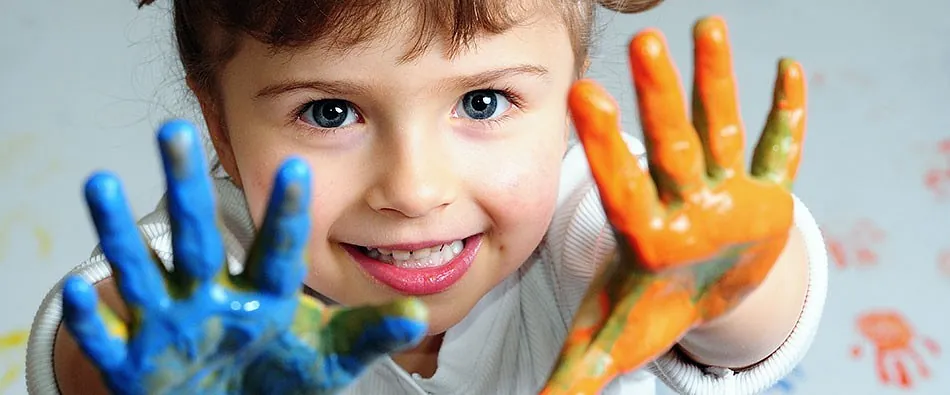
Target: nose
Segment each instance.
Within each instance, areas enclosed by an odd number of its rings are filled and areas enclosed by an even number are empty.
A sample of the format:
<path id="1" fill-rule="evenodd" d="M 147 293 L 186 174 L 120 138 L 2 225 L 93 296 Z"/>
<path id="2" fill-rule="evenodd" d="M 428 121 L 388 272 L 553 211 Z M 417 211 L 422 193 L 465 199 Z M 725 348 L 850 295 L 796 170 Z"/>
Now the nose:
<path id="1" fill-rule="evenodd" d="M 379 178 L 370 190 L 367 200 L 370 206 L 376 211 L 392 217 L 411 218 L 423 217 L 450 205 L 457 198 L 459 184 L 458 175 L 452 170 L 451 155 L 442 135 L 426 133 L 402 133 L 398 136 L 388 138 L 376 152 Z"/>

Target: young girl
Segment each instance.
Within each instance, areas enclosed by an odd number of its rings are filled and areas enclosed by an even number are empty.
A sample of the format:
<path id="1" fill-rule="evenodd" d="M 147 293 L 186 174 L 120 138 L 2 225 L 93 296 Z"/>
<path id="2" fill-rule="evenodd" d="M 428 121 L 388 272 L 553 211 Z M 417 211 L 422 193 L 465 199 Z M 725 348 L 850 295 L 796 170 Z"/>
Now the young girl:
<path id="1" fill-rule="evenodd" d="M 595 3 L 591 0 L 325 1 L 237 2 L 226 0 L 174 0 L 175 33 L 188 84 L 198 99 L 219 161 L 212 183 L 205 178 L 198 139 L 187 124 L 171 121 L 158 134 L 170 190 L 158 208 L 138 223 L 146 243 L 163 264 L 154 266 L 131 223 L 118 181 L 104 172 L 91 178 L 85 189 L 102 248 L 50 292 L 35 319 L 28 351 L 28 386 L 31 394 L 153 393 L 250 393 L 459 394 L 530 394 L 539 392 L 551 371 L 588 284 L 616 246 L 582 147 L 569 147 L 568 93 L 587 68 Z M 814 336 L 824 302 L 826 261 L 823 243 L 808 209 L 794 199 L 794 226 L 764 281 L 742 301 L 687 334 L 677 346 L 641 370 L 621 375 L 604 390 L 609 394 L 654 394 L 656 377 L 682 394 L 749 394 L 762 391 L 789 372 L 801 360 Z M 661 40 L 646 34 L 630 58 L 666 57 Z M 602 1 L 602 5 L 620 12 L 640 12 L 660 1 Z M 726 49 L 724 27 L 714 24 L 696 36 Z M 639 88 L 652 77 L 637 75 L 641 111 L 655 111 Z M 311 296 L 330 304 L 375 308 L 325 310 Z M 628 137 L 629 152 L 642 157 L 644 146 Z M 750 227 L 754 218 L 735 216 L 735 229 Z M 106 308 L 98 307 L 88 284 L 94 284 Z M 652 146 L 662 145 L 662 136 L 648 130 Z M 718 203 L 701 209 L 709 213 L 734 203 Z M 707 124 L 728 127 L 729 120 L 709 118 Z M 234 277 L 215 274 L 224 261 Z M 709 146 L 710 159 L 730 148 Z M 738 119 L 731 129 L 743 147 Z M 668 162 L 657 162 L 651 147 L 650 169 Z M 297 304 L 300 279 L 307 295 Z M 295 270 L 300 261 L 308 262 L 307 271 Z"/>

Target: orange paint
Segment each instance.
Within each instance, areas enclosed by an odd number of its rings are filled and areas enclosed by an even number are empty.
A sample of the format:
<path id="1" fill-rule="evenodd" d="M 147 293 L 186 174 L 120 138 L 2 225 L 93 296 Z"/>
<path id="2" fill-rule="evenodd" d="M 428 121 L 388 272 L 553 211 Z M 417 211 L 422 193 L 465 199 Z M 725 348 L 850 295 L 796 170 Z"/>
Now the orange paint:
<path id="1" fill-rule="evenodd" d="M 943 250 L 939 255 L 937 261 L 937 267 L 940 274 L 946 277 L 950 278 L 950 250 Z"/>
<path id="2" fill-rule="evenodd" d="M 840 268 L 846 267 L 848 258 L 846 252 L 845 247 L 841 241 L 835 239 L 827 238 L 825 239 L 826 243 L 828 252 L 836 266 Z"/>
<path id="3" fill-rule="evenodd" d="M 925 379 L 930 377 L 931 373 L 921 354 L 915 348 L 918 339 L 912 327 L 903 315 L 898 312 L 889 310 L 882 310 L 863 314 L 857 318 L 856 327 L 859 333 L 867 340 L 871 342 L 875 361 L 875 367 L 880 381 L 886 385 L 896 385 L 903 388 L 912 388 L 915 381 L 912 377 L 910 368 L 914 367 L 919 377 Z M 922 343 L 932 356 L 939 356 L 939 345 L 931 339 L 922 339 Z M 856 358 L 862 354 L 852 352 Z"/>
<path id="4" fill-rule="evenodd" d="M 682 287 L 668 281 L 652 281 L 645 289 L 641 299 L 627 299 L 619 302 L 610 312 L 610 318 L 592 333 L 589 329 L 572 331 L 559 363 L 571 362 L 570 369 L 557 370 L 541 395 L 566 394 L 595 394 L 619 374 L 637 369 L 641 364 L 668 350 L 674 344 L 666 340 L 671 334 L 678 332 L 677 339 L 697 320 L 697 311 L 687 291 Z M 574 361 L 567 361 L 564 357 L 574 357 Z M 662 315 L 663 320 L 652 320 Z"/>
<path id="5" fill-rule="evenodd" d="M 695 61 L 693 95 L 694 99 L 693 111 L 704 116 L 694 117 L 694 125 L 708 148 L 706 155 L 707 166 L 714 170 L 712 176 L 720 176 L 719 172 L 726 171 L 732 174 L 742 172 L 744 167 L 742 154 L 745 146 L 744 129 L 739 112 L 736 82 L 731 78 L 733 69 L 730 46 L 727 40 L 727 29 L 721 19 L 707 19 L 696 24 L 694 28 L 695 44 L 694 53 Z"/>
<path id="6" fill-rule="evenodd" d="M 861 219 L 852 224 L 847 233 L 835 234 L 826 231 L 822 232 L 826 239 L 827 248 L 832 260 L 839 269 L 853 266 L 864 267 L 879 264 L 880 258 L 876 250 L 886 242 L 886 233 L 879 226 L 869 219 Z"/>
<path id="7" fill-rule="evenodd" d="M 944 139 L 927 146 L 927 154 L 934 157 L 932 166 L 924 172 L 923 179 L 923 184 L 939 202 L 944 202 L 950 199 L 950 139 Z"/>
<path id="8" fill-rule="evenodd" d="M 692 121 L 688 116 L 684 94 L 661 32 L 650 29 L 637 34 L 629 43 L 630 58 L 650 172 L 642 170 L 621 137 L 618 105 L 602 87 L 590 80 L 577 81 L 570 91 L 568 102 L 574 124 L 585 150 L 606 213 L 618 239 L 618 256 L 604 263 L 581 304 L 554 371 L 542 395 L 596 394 L 617 375 L 636 370 L 674 346 L 688 330 L 728 312 L 764 280 L 783 250 L 793 222 L 793 202 L 789 190 L 797 172 L 805 126 L 805 79 L 800 64 L 789 60 L 780 61 L 770 118 L 760 139 L 750 171 L 743 170 L 744 132 L 740 118 L 725 22 L 715 17 L 699 21 L 694 28 L 696 67 Z"/>

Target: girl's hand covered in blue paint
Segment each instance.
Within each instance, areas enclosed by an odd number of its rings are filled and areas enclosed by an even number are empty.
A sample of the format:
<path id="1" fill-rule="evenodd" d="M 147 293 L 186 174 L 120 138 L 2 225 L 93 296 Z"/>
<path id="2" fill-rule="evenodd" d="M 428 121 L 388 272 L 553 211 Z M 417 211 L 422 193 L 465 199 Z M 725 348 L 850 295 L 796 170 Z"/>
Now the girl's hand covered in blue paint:
<path id="1" fill-rule="evenodd" d="M 63 285 L 64 319 L 66 327 L 101 374 L 110 391 L 117 394 L 331 394 L 346 387 L 379 356 L 416 344 L 427 331 L 427 309 L 417 300 L 405 299 L 383 306 L 355 308 L 327 307 L 302 293 L 301 284 L 305 271 L 303 252 L 310 228 L 310 170 L 303 160 L 290 159 L 278 170 L 266 218 L 248 255 L 245 270 L 239 275 L 228 274 L 224 245 L 219 229 L 210 178 L 197 131 L 190 123 L 173 120 L 162 127 L 158 135 L 167 181 L 169 211 L 172 223 L 173 269 L 167 270 L 150 251 L 137 228 L 118 179 L 107 172 L 91 176 L 84 192 L 100 239 L 102 251 L 112 266 L 119 292 L 131 311 L 131 321 L 125 322 L 98 300 L 95 289 L 79 277 L 69 277 Z"/>

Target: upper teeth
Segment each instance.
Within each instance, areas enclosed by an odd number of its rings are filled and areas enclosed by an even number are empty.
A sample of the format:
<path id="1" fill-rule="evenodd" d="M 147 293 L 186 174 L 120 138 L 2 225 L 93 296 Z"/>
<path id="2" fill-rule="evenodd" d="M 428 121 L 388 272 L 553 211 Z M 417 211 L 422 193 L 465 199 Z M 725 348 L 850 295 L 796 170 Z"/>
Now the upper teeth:
<path id="1" fill-rule="evenodd" d="M 450 243 L 437 246 L 409 251 L 403 250 L 392 250 L 384 248 L 373 248 L 368 250 L 373 255 L 377 254 L 381 257 L 390 256 L 395 260 L 424 259 L 435 253 L 442 253 L 444 256 L 447 252 L 453 255 L 458 255 L 462 250 L 465 244 L 460 240 L 456 240 Z"/>

